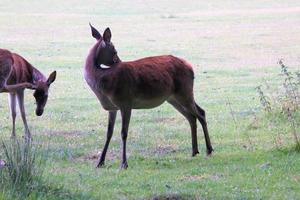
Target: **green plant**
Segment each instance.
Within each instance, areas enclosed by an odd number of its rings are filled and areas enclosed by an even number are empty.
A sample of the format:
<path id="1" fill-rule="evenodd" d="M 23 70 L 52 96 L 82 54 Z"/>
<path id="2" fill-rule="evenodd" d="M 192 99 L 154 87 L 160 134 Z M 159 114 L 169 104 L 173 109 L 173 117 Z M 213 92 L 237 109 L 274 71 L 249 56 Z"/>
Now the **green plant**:
<path id="1" fill-rule="evenodd" d="M 300 152 L 300 143 L 299 139 L 297 135 L 297 129 L 296 125 L 297 126 L 295 121 L 295 117 L 294 117 L 292 112 L 289 110 L 287 110 L 287 113 L 288 119 L 290 123 L 292 131 L 293 136 L 294 136 L 295 143 L 296 147 L 295 145 L 295 150 L 298 152 Z"/>
<path id="2" fill-rule="evenodd" d="M 279 122 L 286 121 L 291 128 L 291 132 L 293 136 L 295 143 L 297 151 L 300 151 L 300 142 L 297 135 L 297 122 L 299 121 L 297 113 L 299 112 L 300 106 L 300 97 L 299 93 L 300 81 L 300 73 L 298 72 L 293 73 L 289 71 L 288 67 L 284 64 L 282 60 L 279 60 L 279 64 L 281 67 L 281 75 L 284 79 L 282 83 L 277 88 L 274 93 L 272 92 L 270 87 L 268 83 L 266 83 L 266 87 L 267 91 L 263 91 L 262 85 L 256 87 L 260 101 L 260 103 L 266 113 L 269 120 L 269 126 L 272 130 L 276 130 L 277 133 L 278 131 L 277 125 L 278 127 Z M 276 138 L 274 138 L 275 143 L 277 148 L 280 148 Z"/>
<path id="3" fill-rule="evenodd" d="M 34 145 L 30 142 L 20 142 L 17 140 L 13 140 L 9 142 L 2 141 L 1 147 L 1 151 L 3 154 L 3 159 L 2 161 L 6 163 L 0 170 L 0 190 L 9 191 L 14 195 L 19 196 L 28 196 L 32 191 L 40 182 L 43 174 L 43 168 L 42 166 L 46 160 L 46 156 L 42 156 L 40 152 L 38 147 Z"/>
<path id="4" fill-rule="evenodd" d="M 286 112 L 289 110 L 298 110 L 300 105 L 300 100 L 299 102 L 300 97 L 299 92 L 299 88 L 300 84 L 299 79 L 299 72 L 293 73 L 289 71 L 287 66 L 284 64 L 282 60 L 280 60 L 279 63 L 281 67 L 281 71 L 283 76 L 284 76 L 284 80 L 283 85 L 284 91 L 282 95 L 281 102 L 281 107 L 284 112 Z"/>
<path id="5" fill-rule="evenodd" d="M 265 94 L 262 89 L 262 88 L 261 84 L 260 86 L 257 86 L 256 89 L 259 95 L 260 102 L 265 111 L 270 112 L 271 110 L 271 105 L 270 100 Z"/>

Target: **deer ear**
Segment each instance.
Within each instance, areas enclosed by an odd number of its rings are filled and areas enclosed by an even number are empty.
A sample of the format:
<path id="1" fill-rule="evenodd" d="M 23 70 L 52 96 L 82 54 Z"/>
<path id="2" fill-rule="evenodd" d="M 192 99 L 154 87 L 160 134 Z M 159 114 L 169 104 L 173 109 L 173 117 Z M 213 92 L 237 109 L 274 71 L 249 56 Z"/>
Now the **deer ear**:
<path id="1" fill-rule="evenodd" d="M 50 74 L 48 79 L 47 82 L 48 85 L 52 84 L 55 80 L 56 78 L 56 71 L 55 71 Z"/>
<path id="2" fill-rule="evenodd" d="M 91 24 L 92 23 L 89 23 L 91 30 L 92 35 L 95 39 L 100 40 L 102 37 L 98 30 L 94 28 Z"/>
<path id="3" fill-rule="evenodd" d="M 104 30 L 103 38 L 105 42 L 110 42 L 111 40 L 112 35 L 110 29 L 108 28 L 106 28 L 105 32 Z"/>

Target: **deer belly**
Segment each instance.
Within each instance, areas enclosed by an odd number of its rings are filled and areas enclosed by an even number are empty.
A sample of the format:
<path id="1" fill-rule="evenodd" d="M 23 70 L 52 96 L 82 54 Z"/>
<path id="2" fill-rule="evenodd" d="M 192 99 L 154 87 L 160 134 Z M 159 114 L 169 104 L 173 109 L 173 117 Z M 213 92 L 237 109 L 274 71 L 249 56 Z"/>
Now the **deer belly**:
<path id="1" fill-rule="evenodd" d="M 134 99 L 132 102 L 132 108 L 135 109 L 147 109 L 157 107 L 164 103 L 166 101 L 167 97 L 161 97 L 159 98 L 150 98 L 152 99 L 140 98 Z"/>

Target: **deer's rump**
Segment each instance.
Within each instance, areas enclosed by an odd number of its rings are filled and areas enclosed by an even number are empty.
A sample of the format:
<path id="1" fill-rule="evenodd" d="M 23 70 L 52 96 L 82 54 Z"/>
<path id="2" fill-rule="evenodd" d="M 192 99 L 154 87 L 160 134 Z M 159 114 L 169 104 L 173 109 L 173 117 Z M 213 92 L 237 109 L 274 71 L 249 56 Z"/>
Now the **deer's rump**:
<path id="1" fill-rule="evenodd" d="M 12 70 L 13 58 L 12 60 L 11 53 L 9 51 L 2 49 L 0 49 L 0 88 L 2 88 L 5 83 L 5 82 L 8 78 Z"/>
<path id="2" fill-rule="evenodd" d="M 4 49 L 0 49 L 0 78 L 1 80 L 5 78 L 7 82 L 8 85 L 12 85 L 14 84 L 26 82 L 27 80 L 32 79 L 32 76 L 30 70 L 31 69 L 26 66 L 30 65 L 24 58 L 17 54 L 16 54 Z"/>

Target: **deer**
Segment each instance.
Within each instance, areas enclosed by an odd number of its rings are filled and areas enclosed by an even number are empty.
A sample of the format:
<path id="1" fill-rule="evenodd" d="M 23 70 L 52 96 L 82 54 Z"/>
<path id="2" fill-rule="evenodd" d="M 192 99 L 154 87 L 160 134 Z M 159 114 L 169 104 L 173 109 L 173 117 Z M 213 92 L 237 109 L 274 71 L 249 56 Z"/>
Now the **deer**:
<path id="1" fill-rule="evenodd" d="M 104 166 L 106 153 L 113 134 L 117 111 L 120 110 L 122 121 L 121 135 L 122 141 L 122 152 L 121 169 L 126 169 L 128 166 L 126 152 L 126 145 L 131 114 L 133 109 L 150 109 L 159 106 L 165 102 L 170 104 L 186 118 L 190 125 L 192 141 L 192 157 L 199 153 L 197 139 L 197 118 L 201 124 L 205 139 L 207 156 L 211 155 L 213 151 L 208 131 L 205 111 L 195 102 L 193 91 L 194 74 L 192 66 L 186 61 L 180 58 L 170 55 L 165 55 L 142 58 L 134 61 L 122 62 L 111 40 L 112 36 L 110 28 L 106 28 L 102 36 L 96 28 L 89 24 L 92 36 L 96 39 L 96 43 L 91 48 L 86 59 L 84 70 L 84 77 L 87 83 L 98 99 L 103 108 L 108 112 L 108 124 L 105 144 L 97 163 L 98 168 Z"/>
<path id="2" fill-rule="evenodd" d="M 42 116 L 45 107 L 47 102 L 48 96 L 48 92 L 51 84 L 55 81 L 56 77 L 56 71 L 53 71 L 47 78 L 37 69 L 30 64 L 26 59 L 19 55 L 8 50 L 4 49 L 0 49 L 0 93 L 9 93 L 9 101 L 12 120 L 12 130 L 11 137 L 14 138 L 16 137 L 15 123 L 16 119 L 16 105 L 18 100 L 18 103 L 21 115 L 25 130 L 25 139 L 30 141 L 32 138 L 27 122 L 24 104 L 24 93 L 25 89 L 29 89 L 34 90 L 33 95 L 35 99 L 36 107 L 35 114 L 38 116 Z"/>

